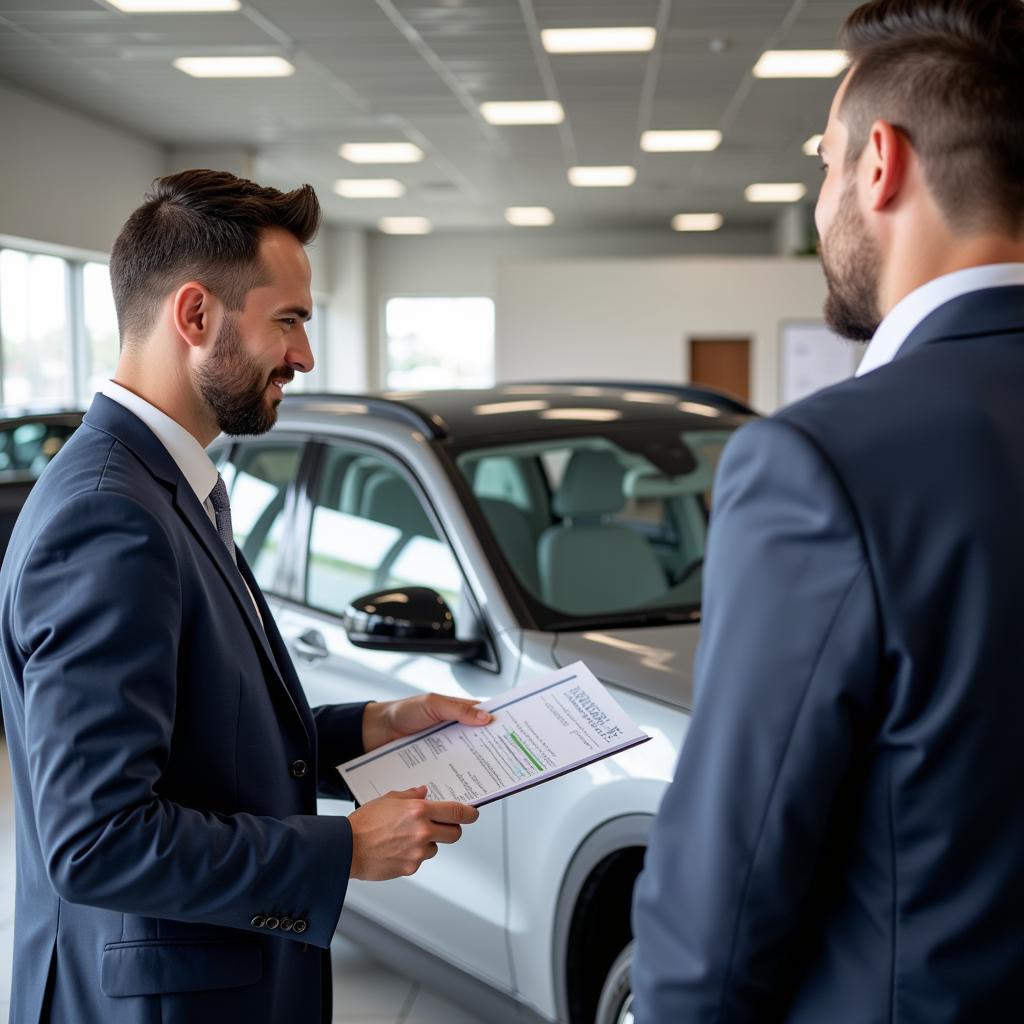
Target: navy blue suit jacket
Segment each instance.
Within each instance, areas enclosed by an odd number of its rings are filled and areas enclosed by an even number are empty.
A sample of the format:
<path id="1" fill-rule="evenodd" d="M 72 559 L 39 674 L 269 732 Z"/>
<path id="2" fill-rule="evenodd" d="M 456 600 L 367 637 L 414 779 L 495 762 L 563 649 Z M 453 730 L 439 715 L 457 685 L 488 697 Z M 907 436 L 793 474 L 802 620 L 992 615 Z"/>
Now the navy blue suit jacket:
<path id="1" fill-rule="evenodd" d="M 696 665 L 696 707 L 675 776 L 656 820 L 635 903 L 635 1005 L 637 1024 L 771 1024 L 950 1024 L 1024 1020 L 1024 420 L 1024 287 L 978 291 L 940 306 L 911 333 L 894 362 L 741 429 L 727 448 L 719 470 L 705 576 L 704 627 Z"/>
<path id="2" fill-rule="evenodd" d="M 11 1022 L 75 1024 L 222 1024 L 233 1021 L 315 1024 L 330 1017 L 329 945 L 342 907 L 351 863 L 351 831 L 346 818 L 316 816 L 317 779 L 330 780 L 332 765 L 361 752 L 362 705 L 309 709 L 260 589 L 240 556 L 235 567 L 206 512 L 165 448 L 137 417 L 113 401 L 98 395 L 83 424 L 42 475 L 19 518 L 0 576 L 0 682 L 15 792 L 17 831 L 17 885 Z M 267 916 L 306 924 L 295 929 L 256 927 Z M 302 778 L 289 769 L 298 760 L 309 766 Z M 241 574 L 260 605 L 261 626 Z"/>

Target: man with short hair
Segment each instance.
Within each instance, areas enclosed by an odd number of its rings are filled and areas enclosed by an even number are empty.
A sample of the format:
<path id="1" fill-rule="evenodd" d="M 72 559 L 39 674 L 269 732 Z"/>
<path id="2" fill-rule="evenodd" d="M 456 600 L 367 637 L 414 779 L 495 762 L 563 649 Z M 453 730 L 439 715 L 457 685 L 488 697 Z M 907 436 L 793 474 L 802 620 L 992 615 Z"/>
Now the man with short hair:
<path id="1" fill-rule="evenodd" d="M 411 874 L 479 813 L 467 805 L 427 801 L 425 788 L 389 794 L 344 817 L 316 817 L 316 795 L 347 796 L 335 764 L 444 719 L 479 725 L 491 719 L 470 701 L 430 695 L 404 701 L 310 708 L 258 585 L 232 539 L 227 491 L 204 448 L 219 434 L 259 434 L 273 426 L 285 384 L 314 365 L 304 325 L 311 313 L 310 265 L 303 248 L 319 227 L 320 207 L 309 185 L 286 193 L 218 172 L 196 169 L 160 179 L 120 233 L 112 251 L 111 276 L 123 346 L 117 372 L 33 490 L 14 531 L 0 577 L 0 683 L 15 792 L 17 831 L 17 884 L 11 1021 L 15 1024 L 234 1024 L 314 1024 L 331 1019 L 330 946 L 350 878 L 384 879 Z"/>
<path id="2" fill-rule="evenodd" d="M 826 176 L 815 211 L 828 287 L 826 319 L 837 332 L 870 342 L 857 377 L 738 431 L 720 463 L 708 550 L 703 632 L 696 665 L 696 706 L 675 776 L 655 822 L 635 900 L 634 1009 L 638 1024 L 785 1022 L 796 1024 L 1001 1022 L 1024 1019 L 1024 822 L 1019 791 L 1024 772 L 1024 628 L 1024 74 L 1024 7 L 1019 0 L 876 0 L 853 11 L 843 32 L 852 67 L 836 94 L 821 148 Z"/>

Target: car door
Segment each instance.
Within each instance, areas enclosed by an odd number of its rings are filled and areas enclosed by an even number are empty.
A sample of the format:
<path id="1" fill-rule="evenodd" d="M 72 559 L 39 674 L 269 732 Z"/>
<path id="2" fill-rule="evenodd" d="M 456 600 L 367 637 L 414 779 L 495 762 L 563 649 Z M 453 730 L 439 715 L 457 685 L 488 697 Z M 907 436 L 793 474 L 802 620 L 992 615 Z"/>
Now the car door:
<path id="1" fill-rule="evenodd" d="M 515 684 L 515 663 L 498 664 L 494 650 L 481 663 L 459 662 L 429 656 L 360 649 L 351 644 L 341 622 L 345 607 L 355 598 L 386 587 L 428 586 L 440 593 L 452 608 L 459 637 L 480 637 L 485 629 L 477 596 L 472 594 L 432 505 L 414 473 L 393 455 L 355 443 L 330 442 L 320 447 L 295 526 L 295 539 L 304 541 L 292 600 L 275 599 L 275 612 L 311 705 L 354 701 L 399 699 L 431 692 L 485 699 Z M 466 829 L 461 841 L 425 863 L 413 877 L 381 883 L 352 882 L 346 904 L 493 984 L 511 990 L 512 982 L 505 935 L 506 903 L 503 809 L 497 805 L 483 809 L 479 821 Z M 321 801 L 322 813 L 348 814 L 353 806 L 339 801 Z"/>

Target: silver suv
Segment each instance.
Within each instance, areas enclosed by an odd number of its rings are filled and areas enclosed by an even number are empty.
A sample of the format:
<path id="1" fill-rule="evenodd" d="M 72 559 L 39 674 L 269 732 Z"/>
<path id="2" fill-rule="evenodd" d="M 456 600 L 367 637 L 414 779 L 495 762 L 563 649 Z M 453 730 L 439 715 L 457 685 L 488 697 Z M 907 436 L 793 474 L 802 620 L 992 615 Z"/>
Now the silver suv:
<path id="1" fill-rule="evenodd" d="M 687 726 L 711 485 L 715 464 L 730 433 L 752 414 L 740 404 L 701 389 L 583 383 L 516 385 L 487 390 L 363 396 L 295 395 L 283 402 L 278 425 L 267 437 L 216 441 L 211 451 L 230 490 L 236 537 L 267 597 L 291 651 L 311 705 L 437 692 L 484 699 L 578 659 L 584 660 L 653 741 L 606 761 L 483 809 L 479 822 L 410 878 L 382 884 L 351 883 L 340 929 L 490 1021 L 628 1022 L 630 905 L 649 826 L 672 773 Z M 345 814 L 352 806 L 323 800 L 323 813 Z"/>

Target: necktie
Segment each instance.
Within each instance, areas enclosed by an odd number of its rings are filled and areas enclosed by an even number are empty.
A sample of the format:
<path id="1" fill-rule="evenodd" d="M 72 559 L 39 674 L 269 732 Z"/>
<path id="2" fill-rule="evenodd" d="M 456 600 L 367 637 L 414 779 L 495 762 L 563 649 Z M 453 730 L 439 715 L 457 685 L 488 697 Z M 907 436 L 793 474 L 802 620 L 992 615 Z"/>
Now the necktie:
<path id="1" fill-rule="evenodd" d="M 226 487 L 222 478 L 218 475 L 217 481 L 209 495 L 209 499 L 214 509 L 217 529 L 222 541 L 225 545 L 233 562 L 235 562 L 235 551 L 232 528 L 230 506 Z"/>

